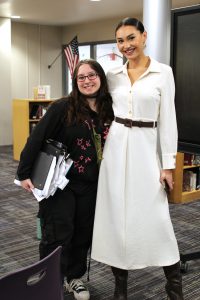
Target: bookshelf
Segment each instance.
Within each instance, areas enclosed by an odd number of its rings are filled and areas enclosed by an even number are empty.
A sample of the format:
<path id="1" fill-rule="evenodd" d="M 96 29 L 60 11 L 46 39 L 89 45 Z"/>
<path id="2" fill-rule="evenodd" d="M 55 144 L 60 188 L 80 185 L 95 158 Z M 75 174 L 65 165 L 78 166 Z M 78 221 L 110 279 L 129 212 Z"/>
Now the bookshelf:
<path id="1" fill-rule="evenodd" d="M 27 140 L 27 139 L 34 127 L 45 113 L 48 106 L 52 101 L 53 100 L 25 99 L 13 99 L 13 156 L 14 160 L 19 160 L 20 156 L 20 154 Z"/>
<path id="2" fill-rule="evenodd" d="M 189 191 L 183 191 L 183 183 L 184 171 L 187 170 L 197 170 L 200 166 L 200 165 L 197 164 L 193 165 L 184 165 L 184 153 L 180 153 L 178 152 L 176 160 L 176 168 L 173 172 L 174 183 L 174 187 L 172 191 L 169 196 L 169 202 L 172 203 L 185 203 L 190 202 L 194 200 L 200 199 L 200 190 L 196 190 L 196 189 Z"/>

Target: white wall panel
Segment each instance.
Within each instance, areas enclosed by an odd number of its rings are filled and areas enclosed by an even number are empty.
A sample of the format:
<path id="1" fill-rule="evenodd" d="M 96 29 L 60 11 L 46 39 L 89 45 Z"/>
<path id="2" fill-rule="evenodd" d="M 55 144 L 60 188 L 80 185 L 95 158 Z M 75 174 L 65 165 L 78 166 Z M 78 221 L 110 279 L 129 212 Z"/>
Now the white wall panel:
<path id="1" fill-rule="evenodd" d="M 4 18 L 0 18 L 0 145 L 7 145 L 12 143 L 12 128 L 11 126 L 12 120 L 11 93 L 11 24 L 10 19 Z"/>
<path id="2" fill-rule="evenodd" d="M 60 56 L 50 70 L 48 66 L 54 59 L 60 53 L 62 45 L 62 30 L 60 27 L 48 26 L 44 26 L 20 23 L 12 23 L 12 98 L 33 98 L 33 87 L 39 85 L 51 85 L 51 97 L 56 98 L 62 96 L 62 61 Z"/>

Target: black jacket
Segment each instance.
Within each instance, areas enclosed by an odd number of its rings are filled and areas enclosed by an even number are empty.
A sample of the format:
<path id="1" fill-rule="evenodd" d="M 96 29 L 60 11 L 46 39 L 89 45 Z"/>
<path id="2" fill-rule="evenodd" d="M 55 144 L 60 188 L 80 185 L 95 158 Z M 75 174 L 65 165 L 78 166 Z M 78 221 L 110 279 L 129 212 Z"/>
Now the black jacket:
<path id="1" fill-rule="evenodd" d="M 81 124 L 67 125 L 66 119 L 66 115 L 68 107 L 68 101 L 63 98 L 52 103 L 45 114 L 34 129 L 29 137 L 25 146 L 21 154 L 17 174 L 20 180 L 24 180 L 30 178 L 31 170 L 34 162 L 45 140 L 51 138 L 65 144 L 74 162 L 67 176 L 70 180 L 89 181 L 97 181 L 99 168 L 97 162 L 97 155 L 92 135 L 91 124 L 93 124 L 95 131 L 101 135 L 102 147 L 103 147 L 108 131 L 108 125 L 101 127 L 99 124 L 98 114 L 92 110 L 88 110 L 88 118 Z"/>

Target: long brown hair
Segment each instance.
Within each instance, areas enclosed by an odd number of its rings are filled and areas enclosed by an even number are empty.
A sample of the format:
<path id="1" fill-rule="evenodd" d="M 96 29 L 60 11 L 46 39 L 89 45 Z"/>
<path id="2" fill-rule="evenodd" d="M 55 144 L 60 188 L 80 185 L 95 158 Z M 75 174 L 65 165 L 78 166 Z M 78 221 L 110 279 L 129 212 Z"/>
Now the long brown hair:
<path id="1" fill-rule="evenodd" d="M 67 116 L 66 118 L 68 123 L 79 123 L 83 121 L 88 117 L 88 113 L 90 109 L 87 101 L 85 96 L 81 94 L 78 88 L 77 81 L 77 77 L 78 71 L 81 65 L 88 64 L 98 75 L 100 79 L 101 84 L 98 92 L 96 98 L 96 102 L 97 112 L 99 116 L 101 123 L 111 123 L 114 117 L 113 113 L 112 104 L 112 99 L 108 91 L 108 86 L 106 76 L 104 71 L 100 64 L 96 61 L 92 59 L 86 59 L 80 61 L 77 65 L 74 72 L 72 80 L 72 91 L 67 98 L 69 104 L 67 112 Z"/>

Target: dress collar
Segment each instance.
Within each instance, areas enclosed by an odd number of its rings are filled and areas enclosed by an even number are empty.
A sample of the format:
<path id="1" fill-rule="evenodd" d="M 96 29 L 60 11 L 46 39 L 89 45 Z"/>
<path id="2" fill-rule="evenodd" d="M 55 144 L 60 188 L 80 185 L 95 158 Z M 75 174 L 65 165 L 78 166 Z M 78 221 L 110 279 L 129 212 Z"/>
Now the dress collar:
<path id="1" fill-rule="evenodd" d="M 148 72 L 148 73 L 153 72 L 161 72 L 161 67 L 159 62 L 151 58 L 150 59 L 151 61 L 149 66 L 145 73 Z M 127 74 L 127 69 L 128 61 L 122 66 L 118 67 L 113 70 L 112 71 L 113 75 L 114 74 L 122 73 Z"/>

